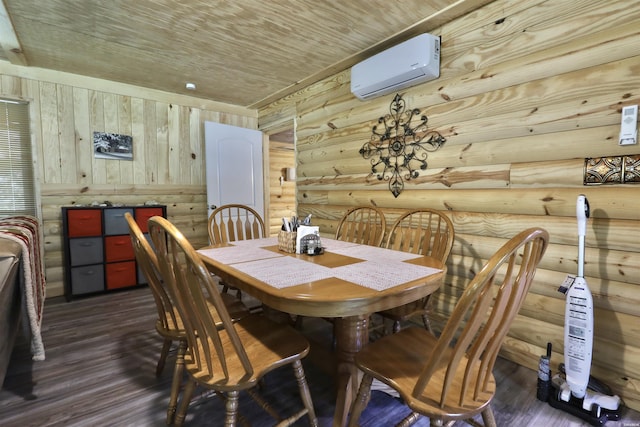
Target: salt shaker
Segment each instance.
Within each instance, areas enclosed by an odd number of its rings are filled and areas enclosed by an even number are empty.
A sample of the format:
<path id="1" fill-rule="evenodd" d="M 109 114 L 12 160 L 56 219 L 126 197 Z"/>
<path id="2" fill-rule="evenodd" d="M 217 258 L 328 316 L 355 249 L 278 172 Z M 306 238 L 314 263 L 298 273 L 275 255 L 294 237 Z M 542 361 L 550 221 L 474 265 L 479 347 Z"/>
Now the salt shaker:
<path id="1" fill-rule="evenodd" d="M 309 239 L 307 243 L 307 254 L 309 255 L 313 255 L 315 254 L 316 242 L 314 239 Z"/>

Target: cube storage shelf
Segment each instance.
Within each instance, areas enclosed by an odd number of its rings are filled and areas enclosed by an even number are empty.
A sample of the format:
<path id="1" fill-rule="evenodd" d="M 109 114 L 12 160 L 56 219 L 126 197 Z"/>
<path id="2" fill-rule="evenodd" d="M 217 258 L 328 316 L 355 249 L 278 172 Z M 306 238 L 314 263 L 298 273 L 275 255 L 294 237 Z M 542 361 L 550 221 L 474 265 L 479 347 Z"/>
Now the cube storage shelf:
<path id="1" fill-rule="evenodd" d="M 147 221 L 153 216 L 161 216 L 166 218 L 166 205 L 142 205 L 136 206 L 62 207 L 65 266 L 65 295 L 68 301 L 74 296 L 85 295 L 144 285 L 148 282 L 137 266 L 127 223 L 124 215 L 128 211 L 135 219 L 145 236 L 149 239 Z"/>

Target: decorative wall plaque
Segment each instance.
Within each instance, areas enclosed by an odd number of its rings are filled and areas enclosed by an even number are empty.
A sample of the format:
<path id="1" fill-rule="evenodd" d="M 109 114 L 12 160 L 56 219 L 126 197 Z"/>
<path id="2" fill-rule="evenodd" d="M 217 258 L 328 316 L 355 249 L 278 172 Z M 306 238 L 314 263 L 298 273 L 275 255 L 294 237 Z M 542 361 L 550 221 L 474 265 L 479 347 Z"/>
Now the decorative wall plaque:
<path id="1" fill-rule="evenodd" d="M 363 158 L 370 159 L 372 165 L 371 172 L 377 176 L 378 180 L 389 180 L 389 189 L 396 199 L 404 188 L 404 181 L 419 177 L 419 170 L 426 170 L 428 153 L 438 150 L 447 140 L 437 132 L 428 130 L 427 125 L 428 119 L 426 115 L 420 115 L 420 110 L 416 109 L 405 111 L 405 102 L 400 94 L 396 94 L 390 105 L 390 113 L 378 119 L 378 125 L 384 125 L 383 130 L 373 125 L 371 138 L 359 151 Z"/>
<path id="2" fill-rule="evenodd" d="M 640 155 L 632 155 L 628 156 L 614 156 L 585 159 L 585 163 L 583 185 L 615 184 L 636 183 L 640 183 Z"/>
<path id="3" fill-rule="evenodd" d="M 624 156 L 624 170 L 623 183 L 640 183 L 640 155 L 636 155 L 632 156 Z"/>

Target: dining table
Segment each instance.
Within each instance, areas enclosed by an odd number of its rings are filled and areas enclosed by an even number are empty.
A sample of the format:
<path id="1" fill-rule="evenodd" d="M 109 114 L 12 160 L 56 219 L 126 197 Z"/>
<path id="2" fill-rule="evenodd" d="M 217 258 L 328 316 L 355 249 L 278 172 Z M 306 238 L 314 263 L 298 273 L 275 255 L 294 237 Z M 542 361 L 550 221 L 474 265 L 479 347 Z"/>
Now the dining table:
<path id="1" fill-rule="evenodd" d="M 355 354 L 369 342 L 369 318 L 372 313 L 406 304 L 431 294 L 441 286 L 446 273 L 446 267 L 441 261 L 431 257 L 383 248 L 342 241 L 323 237 L 321 241 L 322 253 L 317 255 L 297 254 L 279 250 L 277 237 L 268 237 L 260 239 L 235 241 L 206 247 L 198 250 L 199 255 L 209 270 L 223 281 L 254 297 L 270 308 L 294 315 L 311 317 L 332 318 L 334 322 L 337 392 L 333 426 L 346 426 L 351 401 L 355 398 L 361 375 L 354 361 Z"/>

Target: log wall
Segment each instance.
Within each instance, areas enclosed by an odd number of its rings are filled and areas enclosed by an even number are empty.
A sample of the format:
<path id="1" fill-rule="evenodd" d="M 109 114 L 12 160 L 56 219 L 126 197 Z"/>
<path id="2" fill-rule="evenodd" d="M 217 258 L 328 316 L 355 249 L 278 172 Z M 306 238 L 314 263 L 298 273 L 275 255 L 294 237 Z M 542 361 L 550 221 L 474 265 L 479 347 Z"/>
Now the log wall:
<path id="1" fill-rule="evenodd" d="M 107 201 L 117 204 L 135 205 L 153 200 L 166 205 L 168 218 L 197 246 L 207 244 L 207 215 L 203 125 L 206 120 L 255 129 L 257 125 L 257 111 L 195 98 L 62 73 L 13 66 L 0 62 L 0 97 L 29 101 L 32 126 L 32 138 L 35 150 L 35 164 L 43 222 L 47 287 L 47 298 L 64 294 L 61 207 Z M 92 137 L 94 131 L 121 133 L 133 136 L 133 161 L 94 159 Z"/>
<path id="2" fill-rule="evenodd" d="M 285 168 L 295 166 L 295 157 L 294 144 L 289 142 L 281 142 L 271 139 L 269 142 L 269 168 L 268 185 L 269 203 L 268 216 L 265 220 L 265 226 L 268 230 L 266 234 L 277 235 L 282 223 L 282 217 L 289 218 L 296 213 L 295 202 L 295 181 L 280 180 L 280 177 L 285 177 Z"/>
<path id="3" fill-rule="evenodd" d="M 383 208 L 392 222 L 402 209 L 428 207 L 446 211 L 456 227 L 456 240 L 448 265 L 447 281 L 437 296 L 437 317 L 445 319 L 471 277 L 506 240 L 524 228 L 540 225 L 550 232 L 551 242 L 526 303 L 511 329 L 501 354 L 520 364 L 536 369 L 539 355 L 544 354 L 547 342 L 553 343 L 552 367 L 562 361 L 563 347 L 564 298 L 556 290 L 567 275 L 577 273 L 577 233 L 575 206 L 577 196 L 583 192 L 591 203 L 592 213 L 586 238 L 585 275 L 595 298 L 595 336 L 592 374 L 609 384 L 633 409 L 640 410 L 640 190 L 638 185 L 583 186 L 584 158 L 640 153 L 640 145 L 618 146 L 621 107 L 640 103 L 640 3 L 623 0 L 517 1 L 499 0 L 432 31 L 442 37 L 441 78 L 402 91 L 407 108 L 418 108 L 429 117 L 429 126 L 448 139 L 440 150 L 429 154 L 428 167 L 417 179 L 406 182 L 404 191 L 395 199 L 386 184 L 370 174 L 371 164 L 360 156 L 359 149 L 369 140 L 378 118 L 388 113 L 394 93 L 362 103 L 350 93 L 350 75 L 347 69 L 259 110 L 260 129 L 267 129 L 295 116 L 297 123 L 297 204 L 300 217 L 311 213 L 324 235 L 333 235 L 339 218 L 352 205 L 373 205 Z"/>

